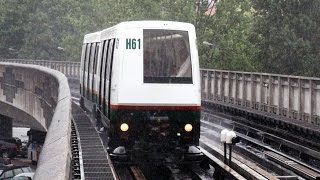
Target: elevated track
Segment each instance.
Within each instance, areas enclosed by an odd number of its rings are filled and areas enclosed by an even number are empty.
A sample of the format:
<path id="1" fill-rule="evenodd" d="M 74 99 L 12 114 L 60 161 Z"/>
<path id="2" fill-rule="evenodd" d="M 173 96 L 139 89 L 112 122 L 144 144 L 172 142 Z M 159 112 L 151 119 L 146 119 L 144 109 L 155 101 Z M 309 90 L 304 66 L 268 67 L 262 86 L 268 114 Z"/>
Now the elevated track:
<path id="1" fill-rule="evenodd" d="M 217 158 L 212 166 L 230 175 L 230 179 L 238 179 L 252 177 L 252 179 L 279 179 L 301 177 L 308 179 L 319 179 L 320 122 L 320 78 L 315 78 L 259 73 L 239 72 L 201 69 L 202 90 L 202 101 L 204 108 L 202 115 L 213 114 L 217 115 L 212 122 L 207 119 L 202 119 L 202 128 L 211 131 L 203 134 L 201 142 L 205 152 L 209 152 L 206 157 L 219 156 L 212 151 L 206 141 L 208 137 L 212 139 L 217 138 L 223 127 L 235 130 L 242 139 L 242 144 L 234 149 L 245 155 L 254 154 L 250 157 L 258 158 L 260 150 L 269 163 L 265 163 L 261 160 L 258 164 L 279 164 L 288 170 L 275 170 L 276 176 L 257 168 L 238 173 L 233 171 L 230 167 L 218 163 Z M 72 162 L 73 166 L 72 174 L 74 179 L 110 179 L 121 178 L 116 173 L 118 167 L 114 168 L 107 156 L 105 142 L 98 136 L 101 136 L 87 113 L 78 106 L 79 97 L 77 80 L 80 75 L 80 64 L 76 62 L 10 59 L 0 59 L 0 61 L 40 65 L 55 69 L 62 72 L 68 77 L 72 95 L 72 111 L 73 121 L 71 137 Z M 153 176 L 145 176 L 143 169 L 138 166 L 128 166 L 125 171 L 134 179 L 147 179 Z M 198 170 L 190 170 L 193 172 L 186 178 L 207 179 L 198 175 Z M 165 167 L 163 172 L 170 172 L 173 178 L 178 170 L 173 167 Z M 241 146 L 250 146 L 251 152 L 245 152 Z M 180 179 L 183 175 L 177 175 L 175 179 Z M 217 177 L 217 170 L 213 176 Z M 233 169 L 237 165 L 231 165 Z"/>

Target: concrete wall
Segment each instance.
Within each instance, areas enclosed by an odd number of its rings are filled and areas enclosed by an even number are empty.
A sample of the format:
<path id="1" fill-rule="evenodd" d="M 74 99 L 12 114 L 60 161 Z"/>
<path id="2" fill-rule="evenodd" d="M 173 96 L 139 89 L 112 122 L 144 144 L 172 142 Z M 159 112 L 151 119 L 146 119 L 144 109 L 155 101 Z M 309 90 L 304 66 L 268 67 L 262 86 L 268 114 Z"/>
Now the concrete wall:
<path id="1" fill-rule="evenodd" d="M 202 89 L 202 99 L 208 101 L 217 102 L 236 105 L 236 106 L 249 108 L 253 110 L 265 112 L 280 116 L 303 121 L 313 124 L 320 125 L 320 78 L 315 78 L 294 76 L 262 73 L 253 73 L 202 69 L 201 71 Z"/>
<path id="2" fill-rule="evenodd" d="M 69 77 L 79 78 L 80 76 L 80 62 L 64 61 L 58 61 L 40 60 L 21 59 L 0 59 L 0 62 L 9 62 L 13 63 L 30 64 L 39 65 L 53 69 L 57 70 L 63 73 L 68 77 L 71 78 Z"/>
<path id="3" fill-rule="evenodd" d="M 14 119 L 18 119 L 24 123 L 29 124 L 31 128 L 48 132 L 46 138 L 38 163 L 35 179 L 56 179 L 58 180 L 69 179 L 70 175 L 71 151 L 70 145 L 71 131 L 71 96 L 67 78 L 60 72 L 44 67 L 33 65 L 28 65 L 9 63 L 0 63 L 0 113 Z"/>

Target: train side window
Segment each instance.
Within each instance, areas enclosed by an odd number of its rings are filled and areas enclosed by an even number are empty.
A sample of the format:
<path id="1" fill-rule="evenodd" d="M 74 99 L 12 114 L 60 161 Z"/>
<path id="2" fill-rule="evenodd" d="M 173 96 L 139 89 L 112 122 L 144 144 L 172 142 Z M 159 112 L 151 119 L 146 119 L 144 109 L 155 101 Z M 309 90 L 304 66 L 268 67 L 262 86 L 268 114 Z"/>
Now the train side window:
<path id="1" fill-rule="evenodd" d="M 89 73 L 92 73 L 93 71 L 93 66 L 95 54 L 95 51 L 96 43 L 92 43 L 92 45 L 90 49 L 91 49 L 89 61 L 90 66 L 89 64 Z"/>
<path id="2" fill-rule="evenodd" d="M 86 52 L 87 44 L 83 44 L 82 48 L 81 61 L 81 68 L 83 71 L 84 67 L 85 59 Z"/>
<path id="3" fill-rule="evenodd" d="M 111 41 L 105 40 L 104 43 L 105 45 L 104 46 L 102 64 L 101 69 L 102 67 L 102 74 L 101 74 L 104 79 L 105 75 L 106 67 L 105 69 L 107 62 L 106 64 L 107 60 L 108 49 L 109 43 Z"/>
<path id="4" fill-rule="evenodd" d="M 102 69 L 101 69 L 103 61 L 101 60 L 103 60 L 103 56 L 104 52 L 105 41 L 100 41 L 102 42 L 99 42 L 99 48 L 100 46 L 101 43 L 102 48 L 101 46 L 101 50 L 99 49 L 98 58 L 100 62 L 99 67 L 98 66 L 98 60 L 97 63 L 97 68 L 96 66 L 97 70 L 97 75 L 98 75 L 100 76 L 102 72 Z M 99 58 L 100 56 L 100 60 Z"/>
<path id="5" fill-rule="evenodd" d="M 87 44 L 86 52 L 85 63 L 85 67 L 84 68 L 86 69 L 83 69 L 87 72 L 88 72 L 89 58 L 90 54 L 91 44 Z"/>
<path id="6" fill-rule="evenodd" d="M 97 62 L 99 51 L 100 43 L 98 42 L 96 46 L 95 54 L 94 61 L 94 65 L 93 70 L 94 68 L 94 74 L 97 74 Z"/>
<path id="7" fill-rule="evenodd" d="M 108 54 L 107 63 L 108 61 L 107 66 L 107 70 L 106 75 L 107 73 L 107 79 L 109 80 L 111 76 L 110 75 L 111 71 L 110 73 L 112 62 L 113 56 L 114 44 L 114 40 L 116 39 L 111 39 L 109 45 Z"/>
<path id="8" fill-rule="evenodd" d="M 20 168 L 16 168 L 18 169 L 13 169 L 15 175 L 22 173 L 23 173 L 22 169 Z"/>
<path id="9" fill-rule="evenodd" d="M 28 167 L 23 167 L 22 170 L 24 173 L 32 172 L 32 170 Z"/>
<path id="10" fill-rule="evenodd" d="M 12 178 L 14 176 L 13 171 L 14 170 L 8 170 L 10 171 L 6 171 L 4 174 L 5 178 Z"/>

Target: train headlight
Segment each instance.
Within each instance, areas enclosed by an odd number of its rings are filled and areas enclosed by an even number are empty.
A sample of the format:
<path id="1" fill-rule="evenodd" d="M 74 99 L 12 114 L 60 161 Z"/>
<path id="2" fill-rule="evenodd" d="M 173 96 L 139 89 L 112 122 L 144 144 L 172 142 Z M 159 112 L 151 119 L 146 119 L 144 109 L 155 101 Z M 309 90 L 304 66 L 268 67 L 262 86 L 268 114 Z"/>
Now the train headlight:
<path id="1" fill-rule="evenodd" d="M 128 131 L 129 127 L 128 124 L 124 123 L 122 123 L 120 127 L 120 130 L 124 132 Z"/>
<path id="2" fill-rule="evenodd" d="M 184 128 L 186 130 L 184 131 L 191 132 L 193 128 L 191 124 L 186 124 Z"/>

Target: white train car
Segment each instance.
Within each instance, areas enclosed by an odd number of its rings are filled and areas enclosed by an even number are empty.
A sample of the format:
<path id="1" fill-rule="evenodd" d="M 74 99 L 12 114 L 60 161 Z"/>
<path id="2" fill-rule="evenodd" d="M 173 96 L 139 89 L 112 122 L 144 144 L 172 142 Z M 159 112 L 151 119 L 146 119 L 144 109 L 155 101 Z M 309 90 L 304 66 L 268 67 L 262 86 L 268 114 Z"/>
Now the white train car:
<path id="1" fill-rule="evenodd" d="M 142 147 L 146 151 L 180 151 L 185 154 L 191 147 L 198 146 L 200 134 L 200 118 L 201 102 L 200 75 L 198 55 L 196 44 L 196 35 L 194 26 L 188 23 L 161 21 L 136 21 L 121 23 L 113 27 L 98 32 L 85 35 L 82 48 L 80 90 L 81 94 L 81 106 L 93 111 L 97 119 L 98 125 L 102 125 L 106 128 L 109 138 L 109 149 L 112 155 L 122 152 L 130 153 Z"/>

